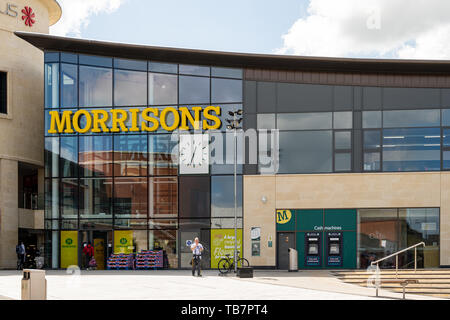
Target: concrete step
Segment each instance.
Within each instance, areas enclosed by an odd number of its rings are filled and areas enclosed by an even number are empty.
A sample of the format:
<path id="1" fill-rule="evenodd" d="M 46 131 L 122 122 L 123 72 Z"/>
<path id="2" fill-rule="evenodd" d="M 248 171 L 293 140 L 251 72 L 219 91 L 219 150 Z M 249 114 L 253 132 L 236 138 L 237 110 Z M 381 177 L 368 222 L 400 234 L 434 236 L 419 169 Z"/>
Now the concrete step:
<path id="1" fill-rule="evenodd" d="M 434 280 L 432 279 L 441 280 L 446 280 L 444 281 L 450 280 L 450 276 L 425 275 L 398 275 L 398 278 L 394 275 L 385 275 L 381 274 L 379 279 L 415 279 Z M 371 277 L 374 277 L 375 275 L 369 275 L 365 276 L 356 276 L 336 277 L 343 281 L 352 280 L 366 280 Z"/>
<path id="2" fill-rule="evenodd" d="M 422 286 L 431 286 L 429 287 L 437 286 L 450 287 L 450 281 L 445 281 L 447 282 L 436 280 L 419 280 L 419 284 Z M 345 281 L 346 283 L 362 285 L 366 285 L 367 283 L 367 281 L 355 280 L 351 280 L 349 281 Z M 387 281 L 392 280 L 397 280 L 395 279 L 390 279 Z M 383 280 L 386 281 L 386 280 L 387 279 Z"/>

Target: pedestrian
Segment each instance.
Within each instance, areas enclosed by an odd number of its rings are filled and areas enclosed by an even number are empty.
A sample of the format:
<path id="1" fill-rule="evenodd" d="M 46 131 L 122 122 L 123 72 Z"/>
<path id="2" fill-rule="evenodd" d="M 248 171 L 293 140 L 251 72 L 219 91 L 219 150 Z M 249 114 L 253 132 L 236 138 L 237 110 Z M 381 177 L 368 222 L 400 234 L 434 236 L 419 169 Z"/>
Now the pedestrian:
<path id="1" fill-rule="evenodd" d="M 16 252 L 18 260 L 18 264 L 17 269 L 20 270 L 24 268 L 25 258 L 26 251 L 23 242 L 20 242 L 16 247 Z"/>
<path id="2" fill-rule="evenodd" d="M 192 265 L 192 275 L 195 276 L 195 270 L 197 270 L 197 274 L 200 278 L 202 276 L 201 273 L 201 257 L 203 249 L 203 245 L 199 243 L 199 240 L 197 236 L 194 240 L 194 242 L 191 246 L 191 251 L 193 252 Z"/>
<path id="3" fill-rule="evenodd" d="M 85 267 L 87 271 L 89 268 L 89 263 L 91 259 L 94 255 L 94 250 L 90 242 L 88 242 L 88 244 L 83 248 L 83 252 L 85 256 Z"/>

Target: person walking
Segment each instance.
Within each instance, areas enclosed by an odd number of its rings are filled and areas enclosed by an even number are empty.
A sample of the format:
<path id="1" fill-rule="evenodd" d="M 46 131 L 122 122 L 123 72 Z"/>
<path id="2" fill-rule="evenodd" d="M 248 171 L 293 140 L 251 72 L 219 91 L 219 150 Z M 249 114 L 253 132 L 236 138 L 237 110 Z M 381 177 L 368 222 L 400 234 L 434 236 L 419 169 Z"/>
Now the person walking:
<path id="1" fill-rule="evenodd" d="M 195 276 L 195 270 L 197 270 L 197 274 L 200 278 L 202 276 L 201 273 L 201 257 L 203 249 L 203 245 L 199 243 L 199 240 L 197 236 L 194 240 L 194 242 L 191 246 L 191 251 L 193 252 L 192 265 L 192 275 Z"/>
<path id="2" fill-rule="evenodd" d="M 83 252 L 85 256 L 85 266 L 86 270 L 88 270 L 90 265 L 89 264 L 89 263 L 91 259 L 94 255 L 94 249 L 89 241 L 88 244 L 83 248 Z"/>
<path id="3" fill-rule="evenodd" d="M 20 242 L 16 247 L 16 252 L 18 260 L 18 264 L 17 268 L 18 270 L 22 270 L 24 268 L 25 258 L 26 251 L 23 242 Z"/>

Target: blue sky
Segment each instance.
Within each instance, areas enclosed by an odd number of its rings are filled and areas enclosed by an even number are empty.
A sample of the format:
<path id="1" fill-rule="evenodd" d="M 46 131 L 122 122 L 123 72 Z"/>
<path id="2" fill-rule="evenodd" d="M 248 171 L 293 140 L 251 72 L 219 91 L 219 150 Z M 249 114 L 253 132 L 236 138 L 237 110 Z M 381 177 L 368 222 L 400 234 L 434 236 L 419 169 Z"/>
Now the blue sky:
<path id="1" fill-rule="evenodd" d="M 85 38 L 163 46 L 245 52 L 271 53 L 282 46 L 282 34 L 287 33 L 290 27 L 305 11 L 308 1 L 304 0 L 229 0 L 225 1 L 207 0 L 188 1 L 174 0 L 159 1 L 149 0 L 127 0 L 113 13 L 102 12 L 90 20 L 87 28 L 81 28 L 81 37 Z"/>

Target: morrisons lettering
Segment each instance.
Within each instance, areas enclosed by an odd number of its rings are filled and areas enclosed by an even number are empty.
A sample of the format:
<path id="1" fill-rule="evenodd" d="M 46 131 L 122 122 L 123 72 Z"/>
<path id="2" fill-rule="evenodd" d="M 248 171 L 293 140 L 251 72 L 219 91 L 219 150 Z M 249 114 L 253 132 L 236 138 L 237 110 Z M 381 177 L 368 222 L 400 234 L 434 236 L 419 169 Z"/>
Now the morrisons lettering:
<path id="1" fill-rule="evenodd" d="M 121 132 L 135 132 L 144 131 L 151 132 L 155 131 L 160 127 L 167 131 L 172 131 L 177 129 L 186 130 L 192 129 L 196 130 L 200 129 L 200 123 L 204 130 L 214 130 L 220 128 L 221 124 L 220 116 L 221 112 L 221 108 L 217 106 L 209 106 L 204 108 L 200 107 L 193 107 L 189 109 L 186 107 L 181 107 L 177 109 L 173 107 L 167 107 L 161 110 L 157 108 L 136 109 L 88 110 L 83 109 L 76 111 L 67 110 L 62 112 L 54 111 L 48 111 L 51 116 L 49 134 L 64 133 L 85 133 L 90 132 L 94 133 Z M 170 116 L 174 122 L 168 122 Z M 109 129 L 107 122 L 111 125 Z"/>

